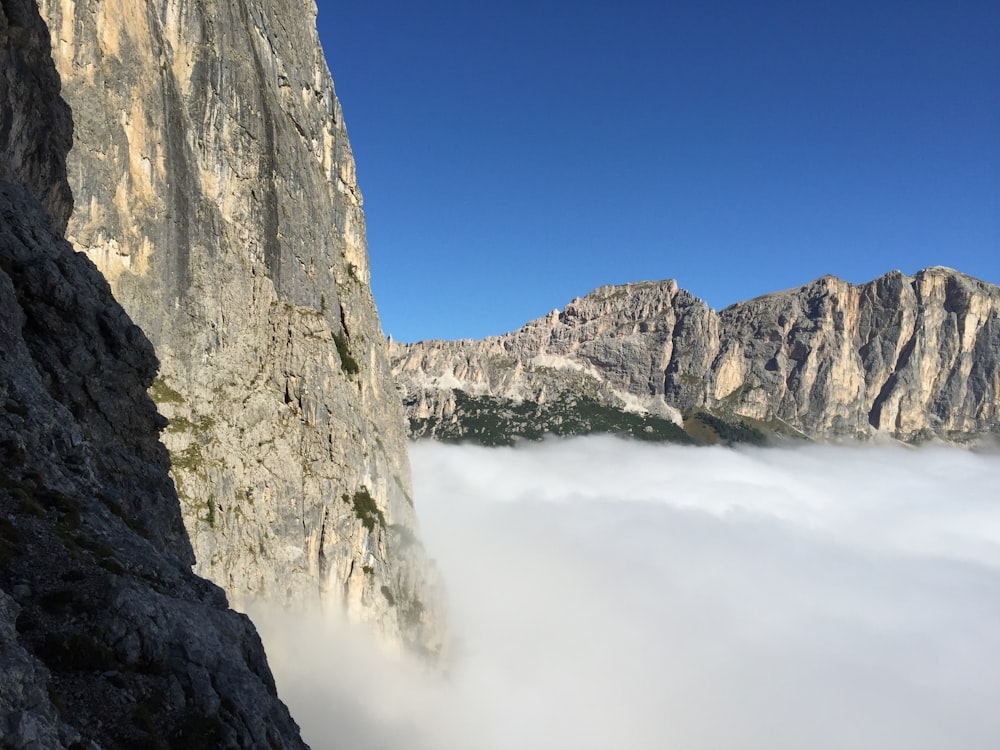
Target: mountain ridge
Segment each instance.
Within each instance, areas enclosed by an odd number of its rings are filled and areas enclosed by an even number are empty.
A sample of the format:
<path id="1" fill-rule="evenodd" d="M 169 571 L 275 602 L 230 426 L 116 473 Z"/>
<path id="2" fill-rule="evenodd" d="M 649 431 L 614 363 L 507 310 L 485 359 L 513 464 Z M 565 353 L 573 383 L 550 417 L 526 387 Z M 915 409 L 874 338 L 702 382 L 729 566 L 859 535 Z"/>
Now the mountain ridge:
<path id="1" fill-rule="evenodd" d="M 457 406 L 454 390 L 468 397 L 498 399 L 511 405 L 534 404 L 540 413 L 555 397 L 582 396 L 609 410 L 665 419 L 681 427 L 694 420 L 686 435 L 698 442 L 708 420 L 725 422 L 759 441 L 785 433 L 818 439 L 890 437 L 911 442 L 933 437 L 961 441 L 996 431 L 998 361 L 1000 346 L 1000 287 L 939 265 L 907 276 L 895 270 L 865 284 L 851 284 L 829 274 L 796 288 L 761 295 L 716 311 L 671 280 L 601 286 L 513 332 L 476 341 L 426 341 L 413 344 L 390 343 L 393 366 L 411 422 L 411 436 L 472 437 L 462 425 L 469 408 L 492 411 L 496 405 Z M 545 416 L 527 432 L 533 435 L 559 430 Z"/>

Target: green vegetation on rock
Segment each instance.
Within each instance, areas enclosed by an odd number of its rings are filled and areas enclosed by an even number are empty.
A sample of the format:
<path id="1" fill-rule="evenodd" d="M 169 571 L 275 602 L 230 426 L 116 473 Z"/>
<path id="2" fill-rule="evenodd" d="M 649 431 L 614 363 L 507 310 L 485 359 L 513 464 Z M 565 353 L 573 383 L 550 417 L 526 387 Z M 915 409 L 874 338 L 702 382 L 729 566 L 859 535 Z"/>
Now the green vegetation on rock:
<path id="1" fill-rule="evenodd" d="M 168 386 L 162 376 L 158 376 L 149 387 L 148 392 L 153 401 L 158 404 L 173 403 L 179 404 L 185 401 L 184 397 L 177 391 Z"/>
<path id="2" fill-rule="evenodd" d="M 696 411 L 685 417 L 684 422 L 685 430 L 697 441 L 704 444 L 725 444 L 742 443 L 756 445 L 764 445 L 767 441 L 767 435 L 761 430 L 751 425 L 746 421 L 738 417 L 733 417 L 726 419 L 706 411 Z"/>
<path id="3" fill-rule="evenodd" d="M 395 606 L 395 599 L 389 586 L 385 585 L 382 585 L 380 590 L 386 600 L 390 606 Z"/>
<path id="4" fill-rule="evenodd" d="M 363 487 L 351 496 L 345 493 L 342 498 L 345 503 L 352 503 L 355 514 L 361 521 L 363 526 L 370 531 L 374 531 L 375 525 L 385 527 L 386 523 L 384 515 L 369 492 L 367 488 Z"/>
<path id="5" fill-rule="evenodd" d="M 572 396 L 564 393 L 552 401 L 540 402 L 528 400 L 515 402 L 489 396 L 471 396 L 462 391 L 454 390 L 455 405 L 454 418 L 449 421 L 433 419 L 411 419 L 411 434 L 416 437 L 433 436 L 445 442 L 474 442 L 488 446 L 512 445 L 518 440 L 539 440 L 547 434 L 569 436 L 602 433 L 627 436 L 638 440 L 689 444 L 694 441 L 680 427 L 668 419 L 647 414 L 636 414 L 601 402 L 588 396 Z"/>
<path id="6" fill-rule="evenodd" d="M 342 368 L 347 374 L 352 375 L 358 374 L 361 371 L 359 365 L 350 352 L 347 337 L 344 332 L 333 333 L 333 338 L 341 363 Z"/>

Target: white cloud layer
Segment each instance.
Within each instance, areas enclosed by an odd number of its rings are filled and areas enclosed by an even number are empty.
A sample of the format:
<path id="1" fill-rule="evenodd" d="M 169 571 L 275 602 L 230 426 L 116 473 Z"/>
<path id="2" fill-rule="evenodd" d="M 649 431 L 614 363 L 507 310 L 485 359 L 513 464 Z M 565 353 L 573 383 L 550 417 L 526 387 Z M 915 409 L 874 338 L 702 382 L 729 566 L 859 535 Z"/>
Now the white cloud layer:
<path id="1" fill-rule="evenodd" d="M 1000 740 L 1000 457 L 941 448 L 811 447 L 785 450 L 682 448 L 591 437 L 506 449 L 417 443 L 411 453 L 424 537 L 447 582 L 454 645 L 447 675 L 429 674 L 414 664 L 385 661 L 367 641 L 341 624 L 255 613 L 283 696 L 314 748 L 347 747 L 357 750 L 608 750 L 731 750 L 997 749 Z"/>

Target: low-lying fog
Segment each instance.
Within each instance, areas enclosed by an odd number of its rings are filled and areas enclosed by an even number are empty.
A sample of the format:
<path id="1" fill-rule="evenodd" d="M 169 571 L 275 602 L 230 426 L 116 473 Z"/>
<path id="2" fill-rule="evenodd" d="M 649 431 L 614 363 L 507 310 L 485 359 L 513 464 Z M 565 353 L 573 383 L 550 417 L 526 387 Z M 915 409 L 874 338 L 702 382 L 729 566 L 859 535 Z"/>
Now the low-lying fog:
<path id="1" fill-rule="evenodd" d="M 810 447 L 784 450 L 681 448 L 590 437 L 501 450 L 416 443 L 411 454 L 424 539 L 446 579 L 454 643 L 447 675 L 428 674 L 412 664 L 388 663 L 364 638 L 341 625 L 255 613 L 283 696 L 313 747 L 361 750 L 578 750 L 607 748 L 709 750 L 938 749 L 997 750 L 1000 736 L 1000 457 L 940 448 Z"/>

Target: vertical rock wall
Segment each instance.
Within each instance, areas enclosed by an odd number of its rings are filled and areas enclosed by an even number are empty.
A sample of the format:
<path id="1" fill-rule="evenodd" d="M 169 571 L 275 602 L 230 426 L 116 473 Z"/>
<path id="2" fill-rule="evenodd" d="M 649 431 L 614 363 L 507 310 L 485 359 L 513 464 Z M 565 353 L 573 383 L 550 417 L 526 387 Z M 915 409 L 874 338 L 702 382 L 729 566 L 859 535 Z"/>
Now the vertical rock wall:
<path id="1" fill-rule="evenodd" d="M 347 610 L 355 620 L 372 620 L 387 637 L 432 650 L 439 644 L 433 589 L 415 526 L 403 416 L 389 369 L 386 348 L 371 293 L 361 198 L 342 115 L 317 37 L 312 0 L 40 0 L 66 96 L 74 112 L 76 143 L 67 165 L 77 207 L 69 222 L 69 236 L 102 270 L 118 298 L 154 343 L 163 367 L 151 393 L 171 423 L 165 436 L 200 572 L 222 584 L 237 603 L 255 595 L 290 603 L 315 602 Z"/>

